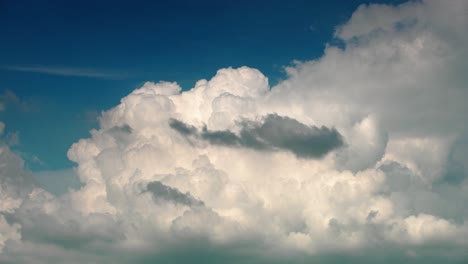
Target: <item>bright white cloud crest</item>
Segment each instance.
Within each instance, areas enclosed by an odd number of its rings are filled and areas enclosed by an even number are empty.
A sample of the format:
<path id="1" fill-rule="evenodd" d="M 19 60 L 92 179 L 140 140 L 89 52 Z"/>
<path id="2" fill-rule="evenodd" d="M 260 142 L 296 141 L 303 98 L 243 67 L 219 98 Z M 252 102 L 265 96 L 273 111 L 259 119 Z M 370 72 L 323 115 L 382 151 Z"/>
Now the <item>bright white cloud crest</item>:
<path id="1" fill-rule="evenodd" d="M 465 76 L 460 68 L 467 68 L 468 5 L 466 1 L 425 1 L 407 3 L 396 7 L 381 5 L 361 6 L 347 23 L 337 29 L 336 36 L 345 42 L 346 48 L 327 47 L 322 58 L 287 68 L 288 78 L 274 87 L 269 87 L 267 78 L 257 70 L 245 67 L 221 69 L 211 80 L 199 80 L 191 90 L 182 92 L 177 84 L 168 82 L 148 83 L 121 100 L 119 105 L 102 114 L 99 129 L 91 131 L 92 137 L 77 142 L 69 150 L 68 157 L 77 163 L 77 172 L 83 184 L 81 189 L 56 197 L 41 189 L 26 187 L 27 175 L 11 160 L 13 155 L 5 144 L 1 146 L 0 161 L 0 248 L 3 252 L 0 261 L 43 263 L 58 262 L 65 257 L 71 263 L 95 262 L 106 263 L 160 260 L 174 247 L 190 250 L 213 248 L 226 259 L 235 256 L 261 256 L 266 259 L 277 254 L 289 254 L 309 257 L 347 253 L 372 248 L 385 255 L 397 250 L 400 255 L 415 259 L 434 255 L 456 261 L 466 259 L 468 228 L 468 195 L 466 137 L 468 88 Z M 278 128 L 273 132 L 263 127 Z M 444 245 L 435 250 L 434 245 Z"/>

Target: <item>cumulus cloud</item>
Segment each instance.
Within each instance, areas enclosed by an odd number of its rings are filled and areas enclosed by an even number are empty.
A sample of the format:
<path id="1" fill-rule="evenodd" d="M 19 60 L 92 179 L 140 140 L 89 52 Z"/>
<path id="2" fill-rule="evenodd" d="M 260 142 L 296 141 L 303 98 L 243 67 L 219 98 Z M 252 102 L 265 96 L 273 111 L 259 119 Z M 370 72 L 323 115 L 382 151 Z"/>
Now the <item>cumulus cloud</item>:
<path id="1" fill-rule="evenodd" d="M 468 195 L 466 136 L 468 129 L 466 76 L 461 69 L 466 69 L 468 38 L 464 33 L 468 24 L 468 5 L 466 1 L 417 1 L 396 6 L 364 5 L 358 8 L 348 22 L 338 27 L 335 36 L 344 42 L 344 47 L 327 46 L 322 58 L 287 67 L 288 78 L 274 87 L 269 87 L 267 78 L 257 70 L 246 67 L 221 69 L 209 80 L 199 80 L 192 89 L 183 92 L 175 82 L 148 83 L 124 97 L 118 105 L 101 114 L 99 129 L 92 130 L 89 138 L 79 140 L 68 150 L 68 157 L 77 164 L 76 171 L 82 184 L 80 188 L 55 196 L 41 189 L 31 180 L 19 159 L 3 143 L 0 154 L 0 249 L 0 262 L 23 263 L 148 263 L 159 262 L 182 263 L 200 261 L 210 263 L 335 263 L 347 261 L 363 263 L 388 262 L 424 263 L 429 262 L 459 263 L 467 260 L 468 232 Z"/>

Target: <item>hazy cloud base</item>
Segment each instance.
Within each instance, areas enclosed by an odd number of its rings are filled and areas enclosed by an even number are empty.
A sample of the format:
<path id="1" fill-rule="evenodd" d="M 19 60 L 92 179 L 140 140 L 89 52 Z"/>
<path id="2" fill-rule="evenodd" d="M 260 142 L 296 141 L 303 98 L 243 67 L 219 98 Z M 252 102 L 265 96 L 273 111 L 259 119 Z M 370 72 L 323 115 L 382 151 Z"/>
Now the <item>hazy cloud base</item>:
<path id="1" fill-rule="evenodd" d="M 328 45 L 322 58 L 288 67 L 289 78 L 274 87 L 269 87 L 267 78 L 257 70 L 245 67 L 219 70 L 211 80 L 199 80 L 192 89 L 184 92 L 174 82 L 147 83 L 121 100 L 120 104 L 100 115 L 100 129 L 91 131 L 91 138 L 78 140 L 69 150 L 68 157 L 75 162 L 82 186 L 57 197 L 39 188 L 18 157 L 3 142 L 0 147 L 0 263 L 342 263 L 463 263 L 467 261 L 468 205 L 468 126 L 468 81 L 464 71 L 468 68 L 468 1 L 413 1 L 398 6 L 364 5 L 358 8 L 349 21 L 337 28 L 335 36 L 346 44 L 343 48 Z"/>

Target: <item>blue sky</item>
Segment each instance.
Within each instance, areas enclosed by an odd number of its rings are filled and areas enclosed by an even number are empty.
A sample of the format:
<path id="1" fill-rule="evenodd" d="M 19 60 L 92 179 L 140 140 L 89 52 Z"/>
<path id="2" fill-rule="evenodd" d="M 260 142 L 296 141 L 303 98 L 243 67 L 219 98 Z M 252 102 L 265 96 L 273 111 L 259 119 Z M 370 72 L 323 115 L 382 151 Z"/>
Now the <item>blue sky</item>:
<path id="1" fill-rule="evenodd" d="M 0 1 L 0 92 L 8 90 L 14 93 L 20 101 L 29 107 L 10 107 L 0 114 L 0 118 L 7 124 L 6 133 L 18 132 L 20 144 L 13 148 L 22 154 L 32 171 L 61 169 L 73 166 L 66 156 L 66 152 L 73 142 L 88 135 L 90 129 L 97 126 L 95 119 L 98 113 L 117 104 L 121 98 L 147 81 L 176 81 L 185 89 L 190 89 L 197 80 L 212 77 L 219 68 L 246 66 L 257 68 L 270 79 L 270 84 L 274 84 L 284 77 L 283 67 L 291 64 L 293 60 L 308 60 L 321 56 L 326 43 L 334 42 L 332 36 L 336 26 L 345 22 L 359 5 L 369 1 L 238 1 L 234 2 L 204 1 L 53 1 Z M 374 2 L 397 3 L 403 1 L 371 1 Z"/>

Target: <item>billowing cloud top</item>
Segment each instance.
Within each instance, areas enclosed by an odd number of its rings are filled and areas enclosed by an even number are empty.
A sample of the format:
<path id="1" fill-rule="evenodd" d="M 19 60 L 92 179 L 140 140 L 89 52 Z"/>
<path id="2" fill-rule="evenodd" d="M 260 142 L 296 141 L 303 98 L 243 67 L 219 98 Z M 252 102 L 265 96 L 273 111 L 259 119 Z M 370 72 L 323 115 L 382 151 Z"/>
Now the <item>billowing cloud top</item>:
<path id="1" fill-rule="evenodd" d="M 78 164 L 76 170 L 84 187 L 57 197 L 36 186 L 30 175 L 22 169 L 22 162 L 4 143 L 0 147 L 0 263 L 277 263 L 398 262 L 425 263 L 429 260 L 446 263 L 467 261 L 468 233 L 467 126 L 468 92 L 466 72 L 468 57 L 468 1 L 412 1 L 398 6 L 371 5 L 359 7 L 348 22 L 339 27 L 334 35 L 345 43 L 345 48 L 328 46 L 320 59 L 301 63 L 287 69 L 288 78 L 274 87 L 269 87 L 267 78 L 257 70 L 245 67 L 220 69 L 211 80 L 199 80 L 191 90 L 184 91 L 174 82 L 147 83 L 121 100 L 120 104 L 102 114 L 99 129 L 91 131 L 91 138 L 78 140 L 69 150 L 68 157 Z"/>

